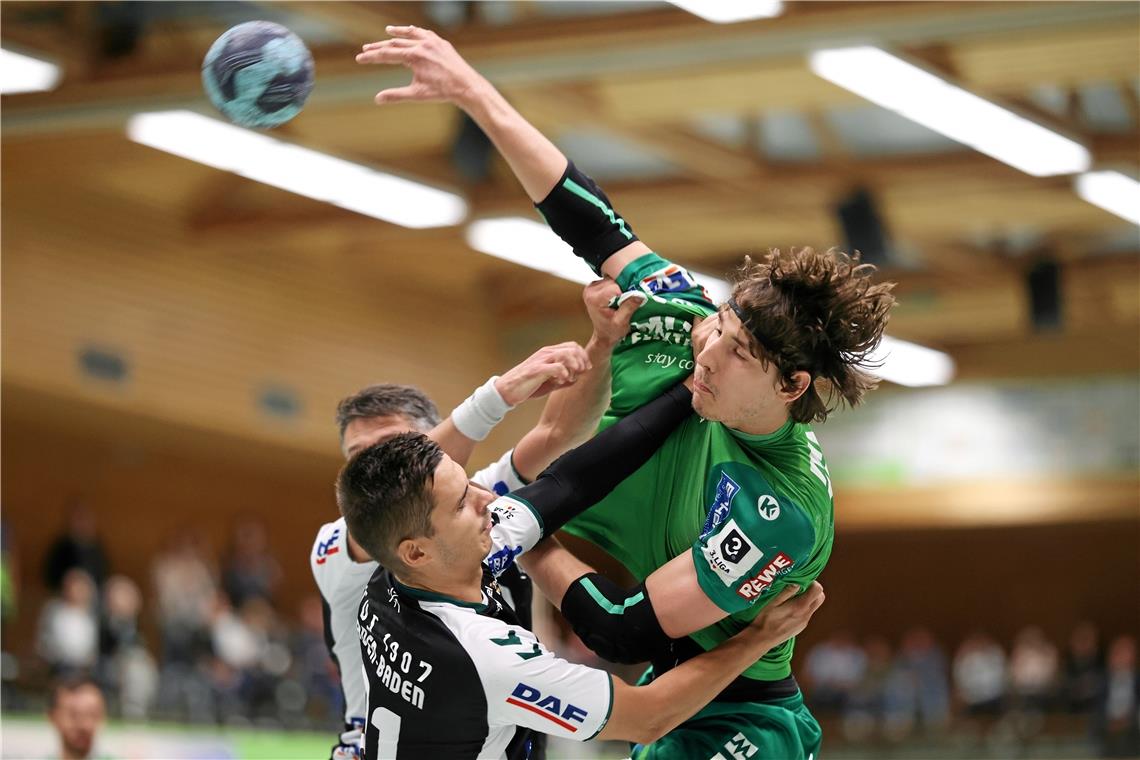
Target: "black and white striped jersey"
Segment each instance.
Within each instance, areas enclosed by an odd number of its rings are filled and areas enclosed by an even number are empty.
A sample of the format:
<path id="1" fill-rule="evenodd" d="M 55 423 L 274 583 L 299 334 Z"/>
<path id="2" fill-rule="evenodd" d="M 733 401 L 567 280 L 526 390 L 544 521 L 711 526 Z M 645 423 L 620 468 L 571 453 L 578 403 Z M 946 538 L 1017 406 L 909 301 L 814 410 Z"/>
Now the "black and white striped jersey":
<path id="1" fill-rule="evenodd" d="M 355 718 L 362 721 L 366 715 L 365 682 L 362 674 L 357 629 L 357 615 L 365 588 L 378 566 L 374 561 L 356 562 L 349 557 L 345 519 L 341 518 L 321 526 L 310 553 L 311 569 L 322 599 L 324 614 L 325 641 L 339 669 L 345 704 L 344 723 L 348 724 Z M 471 481 L 499 495 L 524 486 L 511 465 L 512 450 L 506 452 L 500 459 L 472 476 Z M 529 625 L 530 617 L 529 579 L 524 577 L 510 584 L 527 608 L 521 612 L 524 622 Z"/>
<path id="2" fill-rule="evenodd" d="M 383 567 L 373 575 L 359 609 L 359 637 L 368 691 L 368 721 L 365 729 L 364 752 L 365 760 L 453 760 L 483 758 L 526 758 L 527 733 L 519 728 L 585 741 L 597 735 L 605 725 L 612 709 L 613 685 L 609 673 L 560 659 L 541 645 L 534 634 L 522 628 L 512 610 L 505 604 L 490 568 L 484 565 L 482 602 L 472 604 L 402 585 Z"/>

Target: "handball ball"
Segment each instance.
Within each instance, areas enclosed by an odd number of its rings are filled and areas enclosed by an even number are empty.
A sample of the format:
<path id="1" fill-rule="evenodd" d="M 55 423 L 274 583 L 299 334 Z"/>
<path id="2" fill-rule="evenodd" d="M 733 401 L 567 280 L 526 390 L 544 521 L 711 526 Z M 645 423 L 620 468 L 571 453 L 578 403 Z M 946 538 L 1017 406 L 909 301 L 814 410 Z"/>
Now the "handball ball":
<path id="1" fill-rule="evenodd" d="M 202 63 L 202 77 L 205 90 L 213 104 L 229 119 L 240 126 L 264 129 L 276 127 L 290 120 L 300 112 L 313 87 L 314 79 L 314 65 L 312 55 L 300 38 L 286 27 L 268 21 L 250 21 L 233 27 L 220 36 L 209 49 Z"/>

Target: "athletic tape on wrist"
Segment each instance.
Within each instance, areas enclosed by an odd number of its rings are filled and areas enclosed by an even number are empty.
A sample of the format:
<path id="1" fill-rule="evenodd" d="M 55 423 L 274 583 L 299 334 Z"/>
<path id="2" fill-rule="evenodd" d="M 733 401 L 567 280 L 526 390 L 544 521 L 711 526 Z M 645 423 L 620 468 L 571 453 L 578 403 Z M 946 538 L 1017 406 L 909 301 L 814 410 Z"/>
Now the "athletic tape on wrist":
<path id="1" fill-rule="evenodd" d="M 457 430 L 466 437 L 476 441 L 482 441 L 513 407 L 507 403 L 493 385 L 499 376 L 493 376 L 478 388 L 465 400 L 452 411 L 450 416 Z"/>

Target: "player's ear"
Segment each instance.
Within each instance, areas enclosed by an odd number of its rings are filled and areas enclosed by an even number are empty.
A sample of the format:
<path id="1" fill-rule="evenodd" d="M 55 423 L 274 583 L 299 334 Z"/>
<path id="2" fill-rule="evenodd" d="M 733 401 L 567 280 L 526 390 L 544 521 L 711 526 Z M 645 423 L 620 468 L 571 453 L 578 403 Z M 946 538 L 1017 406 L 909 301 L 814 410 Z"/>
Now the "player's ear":
<path id="1" fill-rule="evenodd" d="M 402 540 L 398 546 L 396 553 L 399 560 L 407 567 L 411 569 L 417 569 L 423 566 L 430 556 L 425 550 L 424 539 L 420 538 Z"/>
<path id="2" fill-rule="evenodd" d="M 811 375 L 807 371 L 800 370 L 792 373 L 790 381 L 784 384 L 780 392 L 783 399 L 786 404 L 791 404 L 802 396 L 810 386 L 812 381 Z"/>

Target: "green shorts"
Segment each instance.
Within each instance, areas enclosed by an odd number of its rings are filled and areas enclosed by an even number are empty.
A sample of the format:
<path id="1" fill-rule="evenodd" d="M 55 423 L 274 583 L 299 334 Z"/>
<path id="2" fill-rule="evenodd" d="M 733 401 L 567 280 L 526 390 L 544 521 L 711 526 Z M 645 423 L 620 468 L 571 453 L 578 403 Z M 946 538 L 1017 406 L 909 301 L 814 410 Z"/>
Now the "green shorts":
<path id="1" fill-rule="evenodd" d="M 649 745 L 636 745 L 631 753 L 632 760 L 818 760 L 822 734 L 819 724 L 804 704 L 802 694 L 767 702 L 713 702 L 661 739 Z"/>

